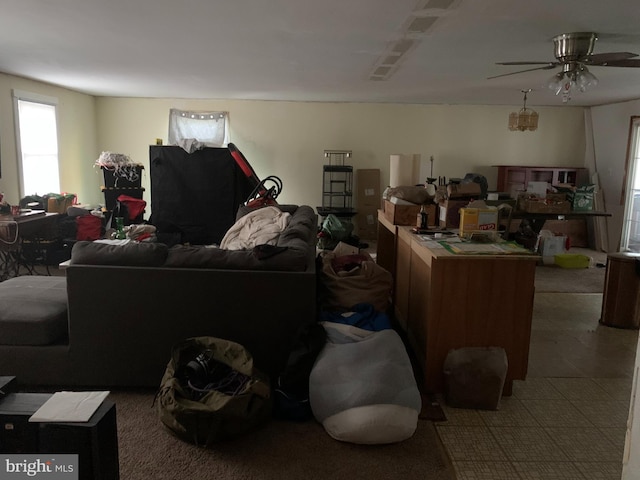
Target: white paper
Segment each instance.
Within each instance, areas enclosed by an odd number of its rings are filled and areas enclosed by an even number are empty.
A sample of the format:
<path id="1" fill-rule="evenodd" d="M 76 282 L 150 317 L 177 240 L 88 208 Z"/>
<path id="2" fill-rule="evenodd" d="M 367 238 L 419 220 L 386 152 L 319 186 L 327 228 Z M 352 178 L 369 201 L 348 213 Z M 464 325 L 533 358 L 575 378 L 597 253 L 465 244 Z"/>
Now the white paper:
<path id="1" fill-rule="evenodd" d="M 417 205 L 412 202 L 399 198 L 395 196 L 391 196 L 389 200 L 391 202 L 390 203 L 398 205 Z"/>
<path id="2" fill-rule="evenodd" d="M 29 418 L 29 422 L 87 422 L 106 398 L 110 392 L 106 391 L 82 392 L 69 392 L 64 391 L 55 393 Z"/>

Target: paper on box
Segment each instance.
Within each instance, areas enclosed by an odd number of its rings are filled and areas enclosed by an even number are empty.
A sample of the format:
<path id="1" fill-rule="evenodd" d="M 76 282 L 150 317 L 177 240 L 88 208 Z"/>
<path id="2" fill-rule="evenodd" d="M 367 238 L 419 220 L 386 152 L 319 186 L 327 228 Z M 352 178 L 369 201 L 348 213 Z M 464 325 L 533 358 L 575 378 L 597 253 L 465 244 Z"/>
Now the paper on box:
<path id="1" fill-rule="evenodd" d="M 547 192 L 548 186 L 548 182 L 543 182 L 529 181 L 527 187 L 527 193 L 531 193 L 535 194 L 541 198 L 545 198 Z"/>
<path id="2" fill-rule="evenodd" d="M 71 392 L 64 391 L 55 393 L 29 418 L 29 422 L 87 422 L 108 396 L 109 391 L 84 392 Z"/>
<path id="3" fill-rule="evenodd" d="M 350 245 L 344 242 L 340 241 L 333 250 L 333 253 L 338 257 L 348 255 L 359 254 L 359 248 L 355 246 Z"/>

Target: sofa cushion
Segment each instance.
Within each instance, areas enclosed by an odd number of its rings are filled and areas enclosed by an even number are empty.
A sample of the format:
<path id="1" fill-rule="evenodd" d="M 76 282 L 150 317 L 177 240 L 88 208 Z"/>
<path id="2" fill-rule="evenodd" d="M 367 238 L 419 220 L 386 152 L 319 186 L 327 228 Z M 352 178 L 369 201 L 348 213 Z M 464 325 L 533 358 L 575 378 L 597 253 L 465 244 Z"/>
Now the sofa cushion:
<path id="1" fill-rule="evenodd" d="M 113 244 L 98 242 L 80 241 L 75 243 L 72 250 L 71 259 L 71 264 L 104 265 L 133 266 L 143 266 L 150 267 L 163 265 L 167 257 L 168 251 L 168 246 L 162 243 L 132 242 L 124 244 Z"/>
<path id="2" fill-rule="evenodd" d="M 299 245 L 298 241 L 302 241 L 306 245 L 315 245 L 317 237 L 317 216 L 311 207 L 306 205 L 302 205 L 293 212 L 287 227 L 280 235 L 277 242 L 277 246 L 288 246 Z"/>
<path id="3" fill-rule="evenodd" d="M 65 340 L 68 334 L 66 277 L 41 276 L 32 276 L 28 275 L 9 279 L 0 283 L 0 343 L 7 345 L 48 345 Z"/>
<path id="4" fill-rule="evenodd" d="M 176 245 L 169 249 L 167 260 L 164 266 L 174 268 L 206 268 L 215 269 L 238 270 L 287 271 L 305 271 L 308 266 L 308 247 L 301 248 L 287 247 L 278 247 L 266 245 L 259 245 L 252 249 L 242 250 L 229 250 L 199 246 Z"/>
<path id="5" fill-rule="evenodd" d="M 292 213 L 287 226 L 280 234 L 277 241 L 277 249 L 273 249 L 266 245 L 259 245 L 252 249 L 240 250 L 229 250 L 209 247 L 177 245 L 169 249 L 167 260 L 165 265 L 167 267 L 229 269 L 242 270 L 297 271 L 306 271 L 309 267 L 310 251 L 315 253 L 315 242 L 317 230 L 317 217 L 311 207 L 303 205 L 295 208 L 291 208 Z"/>
<path id="6" fill-rule="evenodd" d="M 268 206 L 268 205 L 263 206 L 259 207 L 251 207 L 240 205 L 238 208 L 236 215 L 236 220 L 238 220 L 244 216 L 260 208 L 264 208 Z M 292 214 L 298 209 L 298 205 L 290 204 L 278 204 L 274 205 L 283 212 Z"/>

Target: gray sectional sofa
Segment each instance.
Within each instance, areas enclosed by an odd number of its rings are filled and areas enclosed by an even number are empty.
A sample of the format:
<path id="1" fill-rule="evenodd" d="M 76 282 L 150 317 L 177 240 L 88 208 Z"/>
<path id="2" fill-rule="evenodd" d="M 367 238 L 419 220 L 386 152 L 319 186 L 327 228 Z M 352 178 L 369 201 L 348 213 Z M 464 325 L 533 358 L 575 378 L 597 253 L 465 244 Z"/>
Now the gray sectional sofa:
<path id="1" fill-rule="evenodd" d="M 54 314 L 46 326 L 40 317 L 36 322 L 16 323 L 13 317 L 0 313 L 0 375 L 16 375 L 23 385 L 41 385 L 101 387 L 137 387 L 158 386 L 170 356 L 172 344 L 192 336 L 212 336 L 228 339 L 244 345 L 254 357 L 255 366 L 273 378 L 281 371 L 301 329 L 316 318 L 316 249 L 317 217 L 311 207 L 301 206 L 291 210 L 291 220 L 280 236 L 276 246 L 234 251 L 198 246 L 179 245 L 170 248 L 160 243 L 132 243 L 120 246 L 90 242 L 77 242 L 64 278 L 46 277 L 52 289 L 66 287 L 67 312 L 61 318 L 59 297 Z M 43 298 L 36 292 L 27 291 L 21 300 L 24 304 Z M 34 341 L 34 328 L 41 333 L 47 331 Z M 5 335 L 10 330 L 16 334 Z"/>

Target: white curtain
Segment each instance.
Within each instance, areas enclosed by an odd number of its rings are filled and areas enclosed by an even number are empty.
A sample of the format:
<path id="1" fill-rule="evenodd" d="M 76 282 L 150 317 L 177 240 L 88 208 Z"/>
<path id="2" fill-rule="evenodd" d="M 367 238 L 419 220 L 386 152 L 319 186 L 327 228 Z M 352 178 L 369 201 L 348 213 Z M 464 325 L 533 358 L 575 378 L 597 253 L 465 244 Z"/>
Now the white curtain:
<path id="1" fill-rule="evenodd" d="M 228 112 L 207 112 L 185 111 L 171 108 L 170 112 L 168 141 L 170 145 L 182 145 L 185 141 L 194 140 L 207 146 L 212 147 L 225 147 L 228 143 Z"/>

